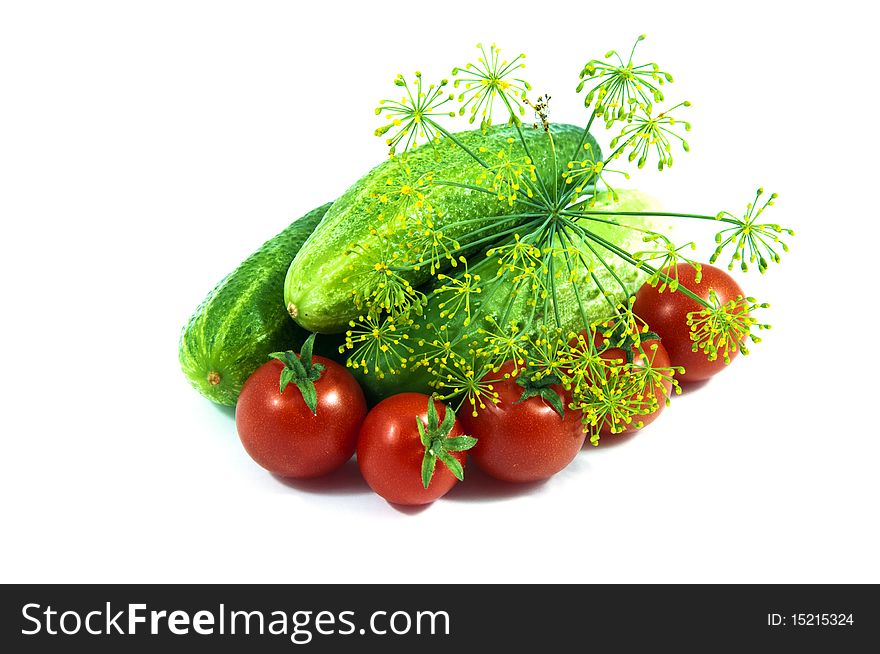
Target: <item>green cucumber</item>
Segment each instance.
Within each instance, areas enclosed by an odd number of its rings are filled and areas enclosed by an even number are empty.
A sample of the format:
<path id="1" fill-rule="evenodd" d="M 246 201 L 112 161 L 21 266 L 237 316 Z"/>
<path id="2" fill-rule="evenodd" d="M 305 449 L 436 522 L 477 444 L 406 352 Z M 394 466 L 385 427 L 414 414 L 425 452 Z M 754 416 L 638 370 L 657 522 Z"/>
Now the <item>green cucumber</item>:
<path id="1" fill-rule="evenodd" d="M 526 305 L 526 295 L 514 296 L 514 283 L 505 278 L 493 283 L 497 288 L 487 287 L 474 304 L 473 314 L 481 316 L 466 325 L 464 313 L 449 321 L 441 317 L 442 304 L 447 297 L 431 293 L 448 281 L 435 281 L 423 290 L 429 299 L 422 316 L 403 332 L 409 337 L 405 344 L 414 350 L 409 356 L 409 364 L 393 374 L 376 374 L 355 366 L 350 367 L 372 401 L 376 401 L 404 391 L 430 393 L 437 390 L 430 385 L 434 377 L 426 366 L 418 363 L 428 351 L 437 351 L 431 342 L 439 336 L 432 326 L 445 325 L 443 339 L 456 344 L 452 350 L 465 358 L 474 348 L 480 347 L 493 320 L 499 322 L 504 318 L 523 324 L 556 326 L 556 312 L 546 316 Z M 556 285 L 556 306 L 563 331 L 578 331 L 585 327 L 580 309 L 582 305 L 589 321 L 600 320 L 611 315 L 611 306 L 591 279 L 578 284 L 579 302 L 572 282 L 562 277 Z M 586 248 L 582 246 L 586 261 L 595 264 L 595 274 L 605 290 L 609 292 L 612 302 L 619 302 L 634 291 L 646 276 L 614 255 L 603 251 L 602 255 L 627 287 L 626 295 L 610 274 Z M 605 211 L 642 211 L 656 209 L 657 204 L 651 197 L 637 191 L 619 191 L 619 201 L 613 202 L 607 196 L 598 202 L 595 209 Z M 584 221 L 592 232 L 626 249 L 638 249 L 642 245 L 641 234 L 637 231 L 605 223 Z M 474 257 L 468 273 L 489 281 L 497 276 L 499 266 L 495 256 Z M 619 222 L 639 227 L 651 226 L 647 218 L 620 215 Z M 578 262 L 576 273 L 584 280 L 586 266 Z M 461 277 L 461 271 L 452 277 Z M 607 220 L 613 216 L 601 216 Z"/>
<path id="2" fill-rule="evenodd" d="M 183 330 L 179 341 L 179 359 L 182 370 L 194 388 L 210 400 L 223 405 L 235 405 L 244 381 L 262 364 L 266 362 L 269 353 L 281 350 L 297 349 L 309 334 L 291 320 L 282 301 L 284 279 L 289 263 L 323 218 L 331 205 L 327 204 L 304 215 L 262 246 L 236 269 L 217 284 L 198 307 Z"/>
<path id="3" fill-rule="evenodd" d="M 401 251 L 420 247 L 413 244 L 412 229 L 428 213 L 436 232 L 448 227 L 444 236 L 448 243 L 456 241 L 467 250 L 469 244 L 460 240 L 464 235 L 491 224 L 503 228 L 493 217 L 522 213 L 523 205 L 499 200 L 491 194 L 441 183 L 476 185 L 486 170 L 460 147 L 445 139 L 438 145 L 423 145 L 408 154 L 404 164 L 398 159 L 389 160 L 376 167 L 352 186 L 333 204 L 325 219 L 308 240 L 292 263 L 284 285 L 284 298 L 291 316 L 302 326 L 311 331 L 331 333 L 344 331 L 362 311 L 366 300 L 359 293 L 369 293 L 382 284 L 382 273 L 376 268 Z M 510 158 L 523 158 L 525 154 L 516 128 L 496 125 L 486 131 L 472 130 L 453 135 L 460 143 L 489 161 L 501 151 L 510 152 Z M 556 167 L 551 141 L 543 131 L 525 127 L 523 133 L 535 166 L 544 179 L 552 179 L 552 172 Z M 558 158 L 570 156 L 581 140 L 584 129 L 569 125 L 551 125 Z M 389 195 L 389 181 L 417 189 L 427 174 L 436 182 L 422 187 L 422 200 L 415 203 L 409 193 L 404 199 L 399 192 L 394 196 L 402 209 L 391 211 L 381 201 Z M 402 272 L 398 275 L 413 287 L 423 284 L 431 277 L 429 265 Z M 599 147 L 591 135 L 586 140 L 594 156 L 599 156 Z M 378 219 L 383 210 L 395 215 Z M 466 225 L 449 226 L 466 220 Z"/>

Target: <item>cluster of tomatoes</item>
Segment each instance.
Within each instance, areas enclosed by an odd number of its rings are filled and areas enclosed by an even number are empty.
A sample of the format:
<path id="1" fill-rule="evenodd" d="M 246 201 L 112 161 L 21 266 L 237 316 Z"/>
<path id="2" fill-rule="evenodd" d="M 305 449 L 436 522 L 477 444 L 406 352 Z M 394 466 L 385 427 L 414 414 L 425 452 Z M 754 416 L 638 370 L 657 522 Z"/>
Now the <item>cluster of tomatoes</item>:
<path id="1" fill-rule="evenodd" d="M 498 403 L 489 403 L 475 416 L 463 412 L 457 418 L 445 404 L 420 393 L 402 393 L 383 400 L 369 411 L 361 387 L 344 367 L 331 360 L 310 354 L 310 346 L 304 370 L 312 371 L 307 392 L 283 381 L 290 363 L 303 372 L 295 361 L 272 360 L 258 369 L 244 385 L 235 411 L 239 436 L 251 458 L 271 472 L 283 477 L 306 478 L 328 474 L 345 464 L 356 451 L 359 469 L 370 487 L 389 502 L 410 505 L 430 503 L 449 492 L 462 477 L 467 455 L 487 474 L 510 483 L 544 480 L 568 466 L 583 446 L 586 437 L 579 412 L 558 410 L 571 404 L 571 393 L 560 385 L 551 385 L 537 393 L 525 393 L 514 374 L 515 362 L 509 361 L 498 370 L 501 380 L 494 384 Z M 645 283 L 636 294 L 633 312 L 645 320 L 658 339 L 642 342 L 653 355 L 652 366 L 684 368 L 678 380 L 685 383 L 707 379 L 724 368 L 725 362 L 694 350 L 687 321 L 688 314 L 703 308 L 682 292 L 661 292 L 656 286 Z M 693 266 L 681 263 L 676 271 L 679 285 L 708 300 L 711 289 L 721 303 L 743 296 L 742 290 L 727 273 L 708 265 L 701 266 L 701 281 Z M 638 417 L 641 426 L 652 422 L 665 406 L 663 390 L 657 388 L 658 400 L 650 412 Z M 625 355 L 620 349 L 606 349 L 600 356 L 620 359 Z M 548 393 L 555 393 L 562 402 L 548 401 Z M 633 365 L 640 365 L 638 352 Z M 622 433 L 636 430 L 628 426 Z"/>

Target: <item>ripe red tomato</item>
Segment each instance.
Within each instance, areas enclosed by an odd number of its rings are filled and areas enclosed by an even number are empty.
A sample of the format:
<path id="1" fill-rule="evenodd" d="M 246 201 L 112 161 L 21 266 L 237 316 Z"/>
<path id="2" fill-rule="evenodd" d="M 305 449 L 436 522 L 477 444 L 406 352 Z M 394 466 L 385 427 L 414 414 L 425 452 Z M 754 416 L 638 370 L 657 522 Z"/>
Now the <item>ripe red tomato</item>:
<path id="1" fill-rule="evenodd" d="M 424 394 L 416 393 L 402 393 L 385 399 L 372 409 L 361 427 L 357 447 L 357 459 L 362 475 L 372 489 L 389 502 L 406 505 L 427 504 L 446 494 L 459 481 L 449 465 L 462 472 L 466 457 L 465 448 L 472 446 L 473 439 L 467 439 L 454 413 L 447 417 L 448 407 Z M 435 431 L 433 448 L 424 444 L 417 421 L 421 422 L 423 431 L 431 433 L 429 402 L 434 408 L 434 422 L 443 421 L 443 434 Z M 433 457 L 432 452 L 437 452 L 427 487 L 423 481 L 423 467 L 427 458 Z M 443 442 L 450 444 L 448 452 Z"/>
<path id="2" fill-rule="evenodd" d="M 256 370 L 243 386 L 236 408 L 236 424 L 240 438 L 248 454 L 260 465 L 271 472 L 285 477 L 306 478 L 327 474 L 343 465 L 355 451 L 358 431 L 367 411 L 364 395 L 353 376 L 342 366 L 324 357 L 308 355 L 311 363 L 324 366 L 313 384 L 316 397 L 315 413 L 308 407 L 302 391 L 293 381 L 280 392 L 281 375 L 288 367 L 280 360 L 271 360 Z"/>
<path id="3" fill-rule="evenodd" d="M 707 379 L 725 368 L 723 356 L 711 361 L 703 351 L 694 352 L 687 319 L 688 313 L 700 311 L 705 308 L 680 291 L 673 292 L 668 289 L 661 293 L 647 282 L 637 291 L 633 312 L 645 321 L 659 335 L 673 365 L 684 367 L 685 372 L 676 376 L 682 382 L 692 382 Z M 742 289 L 730 275 L 711 265 L 701 264 L 702 280 L 697 284 L 695 268 L 689 264 L 684 263 L 676 265 L 679 285 L 708 301 L 710 289 L 714 290 L 721 305 L 744 296 Z M 738 353 L 737 348 L 730 348 L 731 361 Z M 668 269 L 667 274 L 674 278 L 674 273 Z"/>
<path id="4" fill-rule="evenodd" d="M 580 413 L 566 408 L 571 401 L 571 394 L 559 385 L 548 386 L 548 390 L 559 395 L 564 412 L 563 418 L 547 400 L 539 396 L 532 396 L 519 403 L 525 389 L 512 377 L 493 384 L 499 400 L 499 404 L 487 403 L 475 418 L 466 412 L 460 417 L 466 433 L 477 438 L 477 443 L 472 451 L 472 458 L 481 469 L 495 478 L 512 482 L 526 482 L 546 479 L 565 468 L 574 458 L 583 445 L 586 435 L 582 427 Z M 514 361 L 508 361 L 500 368 L 498 377 L 512 373 L 515 368 Z"/>
<path id="5" fill-rule="evenodd" d="M 652 384 L 651 386 L 657 405 L 655 409 L 651 410 L 652 401 L 650 399 L 651 389 L 647 388 L 637 397 L 632 398 L 645 407 L 645 412 L 634 416 L 632 422 L 625 426 L 622 431 L 612 434 L 610 421 L 606 420 L 602 424 L 600 430 L 600 436 L 608 436 L 629 434 L 639 430 L 636 424 L 641 423 L 642 427 L 646 426 L 655 420 L 666 406 L 665 402 L 672 390 L 672 377 L 661 380 L 662 388 Z M 649 368 L 657 369 L 670 368 L 671 364 L 670 358 L 663 344 L 657 339 L 642 340 L 639 348 L 632 346 L 633 359 L 632 364 L 635 368 Z M 625 362 L 626 358 L 624 350 L 620 348 L 609 348 L 600 353 L 601 357 L 608 360 Z"/>

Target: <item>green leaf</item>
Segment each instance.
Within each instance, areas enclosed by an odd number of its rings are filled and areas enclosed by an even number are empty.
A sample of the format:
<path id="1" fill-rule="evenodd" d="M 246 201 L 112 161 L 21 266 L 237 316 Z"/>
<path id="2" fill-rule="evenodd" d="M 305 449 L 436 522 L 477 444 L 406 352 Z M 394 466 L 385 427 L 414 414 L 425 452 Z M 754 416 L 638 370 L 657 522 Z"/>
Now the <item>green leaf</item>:
<path id="1" fill-rule="evenodd" d="M 560 385 L 562 382 L 559 376 L 555 374 L 544 375 L 537 381 L 531 379 L 531 374 L 523 373 L 517 376 L 516 381 L 517 384 L 526 389 L 530 389 L 547 387 L 553 385 Z"/>
<path id="2" fill-rule="evenodd" d="M 560 395 L 553 389 L 549 387 L 526 387 L 520 398 L 513 404 L 519 404 L 532 397 L 539 397 L 545 401 L 564 419 L 564 406 Z"/>
<path id="3" fill-rule="evenodd" d="M 552 389 L 548 388 L 542 390 L 540 396 L 549 403 L 552 408 L 557 412 L 562 419 L 564 419 L 564 408 L 562 400 L 559 394 Z"/>
<path id="4" fill-rule="evenodd" d="M 288 364 L 295 374 L 297 378 L 302 379 L 308 379 L 308 375 L 305 368 L 299 358 L 295 356 L 293 356 L 289 364 Z"/>
<path id="5" fill-rule="evenodd" d="M 443 447 L 448 451 L 465 451 L 470 449 L 476 445 L 478 439 L 470 436 L 460 436 L 456 437 L 448 438 L 443 441 Z"/>
<path id="6" fill-rule="evenodd" d="M 287 351 L 285 352 L 276 352 L 269 354 L 269 357 L 278 360 L 282 362 L 285 366 L 290 367 L 290 363 L 291 359 L 296 357 L 292 351 Z"/>
<path id="7" fill-rule="evenodd" d="M 437 456 L 459 481 L 464 480 L 464 471 L 460 462 L 452 455 L 445 451 L 437 451 Z"/>
<path id="8" fill-rule="evenodd" d="M 520 397 L 514 404 L 519 404 L 530 398 L 540 396 L 541 392 L 543 389 L 539 387 L 526 387 L 523 391 Z"/>
<path id="9" fill-rule="evenodd" d="M 312 367 L 313 349 L 316 334 L 312 333 L 302 345 L 300 353 L 300 358 L 306 369 Z"/>
<path id="10" fill-rule="evenodd" d="M 443 421 L 439 428 L 442 436 L 445 437 L 451 432 L 456 418 L 455 413 L 451 406 L 447 405 Z"/>
<path id="11" fill-rule="evenodd" d="M 316 415 L 317 403 L 317 393 L 314 384 L 311 380 L 306 379 L 304 380 L 300 380 L 296 382 L 297 387 L 300 391 L 306 404 L 315 416 Z"/>
<path id="12" fill-rule="evenodd" d="M 427 448 L 430 446 L 430 440 L 427 434 L 423 423 L 419 416 L 416 417 L 417 426 L 422 444 Z"/>
<path id="13" fill-rule="evenodd" d="M 286 367 L 282 369 L 280 376 L 280 393 L 284 394 L 283 393 L 285 389 L 292 380 L 293 382 L 295 376 L 292 370 Z"/>
<path id="14" fill-rule="evenodd" d="M 427 489 L 433 476 L 436 464 L 436 457 L 427 450 L 426 449 L 423 459 L 421 469 L 421 474 L 423 486 Z"/>
<path id="15" fill-rule="evenodd" d="M 433 432 L 437 430 L 439 421 L 437 412 L 434 403 L 433 397 L 428 398 L 428 409 L 427 413 L 428 423 L 428 431 Z"/>

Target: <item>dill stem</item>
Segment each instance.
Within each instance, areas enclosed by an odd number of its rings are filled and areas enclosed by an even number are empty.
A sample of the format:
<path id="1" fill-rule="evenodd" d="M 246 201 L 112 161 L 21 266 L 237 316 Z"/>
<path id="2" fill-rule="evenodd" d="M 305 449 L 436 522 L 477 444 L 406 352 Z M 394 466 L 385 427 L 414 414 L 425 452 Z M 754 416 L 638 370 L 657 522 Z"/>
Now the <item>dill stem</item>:
<path id="1" fill-rule="evenodd" d="M 448 230 L 452 228 L 477 222 L 484 222 L 488 220 L 494 220 L 493 225 L 498 222 L 505 222 L 510 219 L 520 219 L 524 218 L 537 219 L 544 217 L 544 213 L 522 213 L 518 214 L 510 214 L 495 216 L 484 216 L 455 222 L 448 225 L 446 229 Z"/>
<path id="2" fill-rule="evenodd" d="M 736 219 L 698 214 L 667 212 L 639 211 L 609 211 L 585 209 L 580 212 L 585 216 L 596 215 L 642 216 L 645 217 L 661 217 L 686 218 L 706 220 L 710 220 L 714 222 L 725 222 L 731 224 L 739 225 L 740 223 Z"/>
<path id="3" fill-rule="evenodd" d="M 537 228 L 526 234 L 526 236 L 521 238 L 522 242 L 527 243 L 534 239 L 535 242 L 539 242 L 543 237 L 545 231 L 551 219 L 548 215 L 543 223 Z M 501 323 L 505 323 L 508 319 L 514 305 L 515 300 L 513 300 L 508 303 L 501 321 Z M 524 282 L 528 282 L 528 278 L 524 278 L 517 287 L 521 286 Z M 534 306 L 533 311 L 529 321 L 530 325 L 534 317 Z M 509 273 L 505 272 L 505 276 Z"/>
<path id="4" fill-rule="evenodd" d="M 585 259 L 582 253 L 578 250 L 578 257 L 582 264 L 589 274 L 604 300 L 608 303 L 613 312 L 618 312 L 617 307 L 611 299 L 601 283 L 595 273 Z M 574 244 L 569 235 L 569 242 L 574 248 Z M 589 327 L 589 322 L 585 322 L 583 327 Z"/>
<path id="5" fill-rule="evenodd" d="M 451 133 L 437 123 L 431 121 L 436 129 L 463 150 L 484 168 L 489 169 L 489 166 L 476 154 L 466 146 L 457 138 Z"/>
<path id="6" fill-rule="evenodd" d="M 590 111 L 590 117 L 583 131 L 579 142 L 571 156 L 570 160 L 575 160 L 581 149 L 586 141 L 586 139 L 595 117 L 595 111 Z"/>
<path id="7" fill-rule="evenodd" d="M 553 158 L 553 170 L 554 192 L 553 199 L 556 204 L 559 198 L 558 191 L 558 183 L 559 173 L 556 148 L 555 147 L 555 142 L 551 133 L 548 128 L 547 134 L 550 141 Z"/>
<path id="8" fill-rule="evenodd" d="M 569 274 L 570 282 L 574 292 L 583 324 L 586 326 L 589 322 L 580 295 L 577 283 L 574 274 L 571 261 L 571 257 L 566 256 L 565 260 Z M 568 243 L 570 247 L 574 247 L 564 229 L 560 231 L 560 242 L 564 241 Z"/>
<path id="9" fill-rule="evenodd" d="M 532 163 L 537 168 L 536 159 L 532 156 L 525 139 L 521 127 L 520 122 L 511 106 L 509 101 L 505 95 L 501 93 L 501 97 L 505 104 L 510 114 L 511 120 L 516 129 L 526 155 Z M 550 200 L 548 191 L 540 171 L 538 171 L 537 178 L 542 191 L 542 196 L 548 207 L 552 204 Z M 556 175 L 557 171 L 554 164 L 553 174 Z"/>
<path id="10" fill-rule="evenodd" d="M 460 252 L 466 249 L 470 249 L 478 245 L 491 241 L 496 241 L 500 238 L 513 233 L 523 228 L 523 225 L 516 225 L 500 232 L 496 232 L 488 236 L 469 243 L 455 250 L 455 252 Z M 494 225 L 490 225 L 474 232 L 477 233 L 484 231 L 489 228 L 494 227 Z M 469 235 L 466 235 L 461 238 L 464 239 Z"/>
<path id="11" fill-rule="evenodd" d="M 620 287 L 625 297 L 629 294 L 629 290 L 612 268 L 596 250 L 591 243 L 586 240 L 583 228 L 571 222 L 566 220 L 569 226 L 578 233 L 583 243 L 609 272 Z M 610 298 L 594 273 L 590 269 L 590 274 L 603 296 L 612 308 L 615 313 L 619 313 L 618 307 Z M 579 255 L 584 265 L 589 271 L 590 267 L 584 259 L 582 255 Z"/>
<path id="12" fill-rule="evenodd" d="M 608 271 L 612 276 L 620 287 L 624 294 L 628 294 L 629 290 L 611 266 L 607 262 L 594 248 L 591 243 L 584 241 L 585 244 Z M 566 219 L 565 222 L 581 235 L 583 240 L 585 230 L 580 226 Z"/>
<path id="13" fill-rule="evenodd" d="M 433 181 L 433 185 L 449 186 L 478 191 L 497 197 L 496 193 L 486 188 L 465 183 L 445 180 Z M 515 202 L 523 204 L 542 211 L 546 209 L 546 206 L 531 201 L 531 200 L 518 197 Z"/>
<path id="14" fill-rule="evenodd" d="M 554 273 L 555 269 L 554 266 L 555 258 L 552 252 L 552 248 L 556 233 L 556 223 L 554 222 L 552 226 L 549 241 L 550 245 L 549 260 L 549 274 L 551 290 L 553 301 L 554 316 L 556 320 L 557 327 L 561 327 L 561 322 L 559 314 L 558 305 L 556 294 L 555 276 Z"/>
<path id="15" fill-rule="evenodd" d="M 616 254 L 623 260 L 641 270 L 647 271 L 648 273 L 662 277 L 668 283 L 672 283 L 674 280 L 663 272 L 646 263 L 638 261 L 627 252 L 619 247 L 588 230 L 584 229 L 584 233 L 586 237 L 598 243 L 610 251 Z M 686 286 L 679 285 L 675 292 L 680 292 L 687 296 L 705 308 L 712 308 L 711 304 L 685 287 Z"/>

